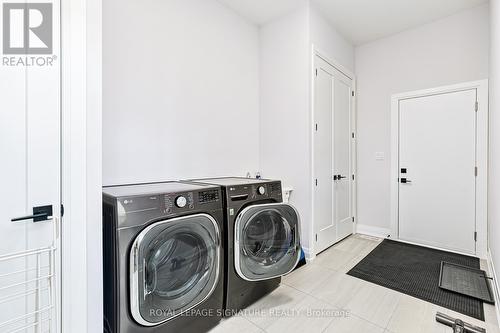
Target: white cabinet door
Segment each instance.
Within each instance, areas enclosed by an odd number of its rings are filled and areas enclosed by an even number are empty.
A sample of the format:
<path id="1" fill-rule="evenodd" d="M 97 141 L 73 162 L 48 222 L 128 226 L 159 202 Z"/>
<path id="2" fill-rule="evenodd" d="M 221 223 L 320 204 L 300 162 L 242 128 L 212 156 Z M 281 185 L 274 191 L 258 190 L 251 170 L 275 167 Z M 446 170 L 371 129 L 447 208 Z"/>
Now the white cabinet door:
<path id="1" fill-rule="evenodd" d="M 59 293 L 59 261 L 56 254 L 55 227 L 60 216 L 61 206 L 60 192 L 61 136 L 59 38 L 59 2 L 39 0 L 34 3 L 2 3 L 2 10 L 4 32 L 2 62 L 0 66 L 0 174 L 2 178 L 0 189 L 0 332 L 19 330 L 25 332 L 55 332 L 59 325 L 57 297 Z M 43 221 L 34 222 L 33 218 L 14 220 L 35 214 L 33 208 L 47 205 L 52 208 L 52 212 L 40 217 Z"/>
<path id="2" fill-rule="evenodd" d="M 399 107 L 399 179 L 399 239 L 474 254 L 475 250 L 475 203 L 476 181 L 475 173 L 476 157 L 476 89 L 401 100 Z"/>
<path id="3" fill-rule="evenodd" d="M 324 60 L 317 56 L 315 60 L 314 105 L 314 190 L 314 220 L 316 237 L 315 252 L 319 253 L 353 232 L 352 177 L 352 139 L 351 135 L 352 103 L 352 80 L 347 77 Z"/>

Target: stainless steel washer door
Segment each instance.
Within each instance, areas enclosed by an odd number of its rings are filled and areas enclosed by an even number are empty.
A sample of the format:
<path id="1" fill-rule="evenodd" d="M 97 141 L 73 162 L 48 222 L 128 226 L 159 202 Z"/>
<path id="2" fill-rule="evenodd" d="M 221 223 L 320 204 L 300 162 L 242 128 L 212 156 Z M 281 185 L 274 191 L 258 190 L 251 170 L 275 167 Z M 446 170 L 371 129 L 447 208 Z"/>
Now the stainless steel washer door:
<path id="1" fill-rule="evenodd" d="M 299 216 L 296 210 L 290 205 L 278 203 L 279 204 L 270 204 L 252 205 L 241 211 L 236 220 L 235 227 L 235 269 L 240 277 L 249 281 L 256 281 L 268 279 L 288 274 L 295 268 L 300 258 L 300 227 Z"/>
<path id="2" fill-rule="evenodd" d="M 219 278 L 220 246 L 220 231 L 216 221 L 210 216 L 203 213 L 156 222 L 144 229 L 136 238 L 131 248 L 130 261 L 130 289 L 131 311 L 133 317 L 136 322 L 145 326 L 152 326 L 160 324 L 172 319 L 199 304 L 209 297 L 216 287 Z"/>

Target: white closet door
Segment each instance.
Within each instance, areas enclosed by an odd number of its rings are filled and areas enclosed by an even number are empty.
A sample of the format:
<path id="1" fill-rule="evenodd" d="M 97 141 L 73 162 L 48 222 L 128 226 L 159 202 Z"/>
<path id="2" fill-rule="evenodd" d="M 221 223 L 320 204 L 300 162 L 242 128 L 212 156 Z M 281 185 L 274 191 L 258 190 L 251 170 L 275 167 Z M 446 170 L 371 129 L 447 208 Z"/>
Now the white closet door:
<path id="1" fill-rule="evenodd" d="M 400 134 L 399 141 L 400 170 L 399 197 L 399 239 L 474 254 L 475 250 L 475 203 L 476 181 L 475 173 L 476 157 L 476 89 L 409 99 L 400 101 L 399 110 Z"/>
<path id="2" fill-rule="evenodd" d="M 314 169 L 315 178 L 314 209 L 314 221 L 316 233 L 316 243 L 315 248 L 316 252 L 320 252 L 333 244 L 336 239 L 336 226 L 334 217 L 333 204 L 334 203 L 332 182 L 333 172 L 333 89 L 334 82 L 332 73 L 325 63 L 321 63 L 317 58 L 318 63 L 315 84 L 315 105 L 314 112 L 315 116 L 314 153 L 315 158 Z"/>
<path id="3" fill-rule="evenodd" d="M 60 194 L 61 136 L 60 83 L 59 2 L 39 0 L 34 3 L 4 3 L 0 17 L 8 18 L 3 27 L 11 30 L 7 38 L 4 33 L 4 57 L 9 59 L 8 65 L 4 59 L 0 68 L 0 155 L 2 159 L 0 166 L 2 184 L 0 190 L 0 268 L 0 331 L 45 332 L 57 332 L 60 320 L 58 299 L 60 278 L 59 262 L 56 252 L 58 245 L 55 232 L 56 221 L 60 218 L 61 204 Z M 21 218 L 36 215 L 33 209 L 40 206 L 48 206 L 53 210 L 36 223 L 34 218 Z M 6 45 L 14 48 L 6 53 Z"/>
<path id="4" fill-rule="evenodd" d="M 352 198 L 351 193 L 352 189 L 351 158 L 351 102 L 351 82 L 341 78 L 339 79 L 334 79 L 334 164 L 333 168 L 334 172 L 334 192 L 335 204 L 334 202 L 335 221 L 337 228 L 337 239 L 342 239 L 349 235 L 353 232 L 353 225 Z"/>
<path id="5" fill-rule="evenodd" d="M 351 135 L 352 101 L 352 80 L 319 57 L 315 58 L 314 120 L 314 190 L 314 200 L 315 252 L 319 253 L 353 232 L 352 175 L 352 139 Z"/>

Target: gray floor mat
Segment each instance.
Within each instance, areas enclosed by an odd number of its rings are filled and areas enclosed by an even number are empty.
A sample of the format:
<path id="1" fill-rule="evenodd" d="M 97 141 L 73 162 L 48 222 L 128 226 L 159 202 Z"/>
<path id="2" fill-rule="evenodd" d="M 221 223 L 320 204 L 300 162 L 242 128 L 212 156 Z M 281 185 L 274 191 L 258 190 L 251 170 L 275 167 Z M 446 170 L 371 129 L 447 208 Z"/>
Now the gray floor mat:
<path id="1" fill-rule="evenodd" d="M 486 272 L 482 270 L 465 266 L 443 261 L 441 264 L 439 287 L 448 290 L 461 294 L 476 298 L 488 303 L 494 304 L 494 299 L 490 284 L 487 278 Z"/>
<path id="2" fill-rule="evenodd" d="M 409 295 L 484 321 L 484 313 L 483 302 L 474 298 L 439 288 L 440 267 L 442 261 L 450 262 L 479 269 L 481 264 L 478 258 L 443 251 L 386 239 L 352 269 L 347 274 Z"/>

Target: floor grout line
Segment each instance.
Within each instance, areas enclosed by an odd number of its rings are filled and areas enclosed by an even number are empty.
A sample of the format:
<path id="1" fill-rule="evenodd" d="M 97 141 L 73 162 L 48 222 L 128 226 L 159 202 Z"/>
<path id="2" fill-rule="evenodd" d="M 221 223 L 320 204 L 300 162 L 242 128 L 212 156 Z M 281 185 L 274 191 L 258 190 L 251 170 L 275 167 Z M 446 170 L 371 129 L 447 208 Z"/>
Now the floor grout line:
<path id="1" fill-rule="evenodd" d="M 332 318 L 328 324 L 329 325 L 324 326 L 326 327 L 320 332 L 323 333 L 331 326 L 335 319 L 336 318 Z"/>
<path id="2" fill-rule="evenodd" d="M 261 330 L 262 331 L 266 332 L 267 331 L 255 323 L 244 316 L 240 316 L 243 318 L 254 326 Z"/>
<path id="3" fill-rule="evenodd" d="M 384 327 L 383 327 L 375 323 L 370 320 L 364 318 L 358 315 L 354 314 L 352 315 L 356 317 L 357 317 L 357 318 L 365 321 L 385 331 L 388 328 Z"/>
<path id="4" fill-rule="evenodd" d="M 400 295 L 399 295 L 398 300 L 396 306 L 393 311 L 387 322 L 387 324 L 384 330 L 387 331 L 389 326 L 390 325 L 395 313 L 399 306 L 402 300 L 402 296 Z M 401 293 L 398 292 L 398 294 L 401 294 Z"/>

